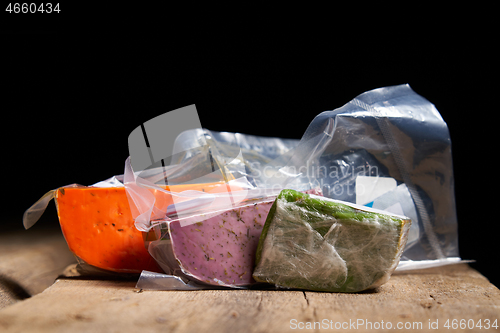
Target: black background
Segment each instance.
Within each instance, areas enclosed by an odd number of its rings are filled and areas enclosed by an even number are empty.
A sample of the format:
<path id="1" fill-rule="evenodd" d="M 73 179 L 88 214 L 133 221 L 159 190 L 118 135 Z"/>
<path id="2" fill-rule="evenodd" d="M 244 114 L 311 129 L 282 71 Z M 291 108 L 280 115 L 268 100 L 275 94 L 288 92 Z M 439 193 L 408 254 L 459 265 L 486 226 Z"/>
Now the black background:
<path id="1" fill-rule="evenodd" d="M 109 11 L 105 13 L 63 7 L 60 16 L 15 16 L 2 13 L 1 89 L 2 131 L 2 170 L 3 182 L 2 221 L 5 230 L 22 228 L 22 213 L 47 191 L 71 183 L 89 185 L 122 172 L 128 153 L 127 139 L 130 132 L 142 123 L 165 112 L 191 104 L 196 104 L 202 126 L 211 130 L 299 139 L 314 116 L 323 111 L 340 107 L 359 94 L 378 87 L 407 83 L 417 92 L 435 105 L 448 125 L 452 141 L 461 258 L 477 260 L 472 265 L 499 287 L 500 279 L 496 274 L 497 232 L 496 194 L 497 190 L 497 110 L 494 90 L 497 86 L 498 65 L 492 60 L 493 38 L 489 26 L 470 26 L 462 19 L 448 21 L 443 25 L 432 25 L 436 18 L 424 16 L 419 19 L 396 21 L 378 20 L 366 26 L 353 23 L 353 19 L 334 25 L 334 19 L 313 19 L 311 24 L 295 16 L 270 26 L 276 17 L 266 20 L 259 15 L 243 20 L 240 16 L 215 18 L 207 14 L 202 21 L 184 13 L 144 11 L 139 19 L 133 8 L 117 13 Z M 27 232 L 35 232 L 41 228 L 57 227 L 55 208 L 52 202 L 41 221 Z M 178 23 L 175 16 L 184 16 Z"/>

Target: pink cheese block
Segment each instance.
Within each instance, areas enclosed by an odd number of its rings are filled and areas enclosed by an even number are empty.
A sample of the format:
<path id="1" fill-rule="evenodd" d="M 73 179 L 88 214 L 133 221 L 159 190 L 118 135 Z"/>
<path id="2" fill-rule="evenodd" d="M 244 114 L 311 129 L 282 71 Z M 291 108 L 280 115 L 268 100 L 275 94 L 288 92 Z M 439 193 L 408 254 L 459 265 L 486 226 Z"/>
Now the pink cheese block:
<path id="1" fill-rule="evenodd" d="M 181 226 L 178 220 L 169 223 L 169 230 L 173 251 L 184 273 L 208 284 L 227 286 L 242 286 L 255 283 L 252 277 L 255 254 L 261 232 L 275 198 L 263 201 L 253 202 L 236 208 L 223 211 L 217 215 L 209 217 L 202 215 L 190 217 L 183 220 L 185 227 Z"/>

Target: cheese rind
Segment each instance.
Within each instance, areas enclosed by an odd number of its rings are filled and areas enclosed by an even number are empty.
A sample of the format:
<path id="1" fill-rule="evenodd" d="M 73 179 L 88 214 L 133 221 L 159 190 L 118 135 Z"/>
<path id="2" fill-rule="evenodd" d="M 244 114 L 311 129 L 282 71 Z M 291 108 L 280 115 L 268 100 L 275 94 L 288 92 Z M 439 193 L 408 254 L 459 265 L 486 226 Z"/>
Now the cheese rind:
<path id="1" fill-rule="evenodd" d="M 290 190 L 283 190 L 277 198 L 269 214 L 259 241 L 256 256 L 256 265 L 253 276 L 256 281 L 271 283 L 281 287 L 338 292 L 356 292 L 377 287 L 386 282 L 396 267 L 405 245 L 411 221 L 406 218 L 360 208 L 347 203 L 343 203 Z"/>
<path id="2" fill-rule="evenodd" d="M 82 261 L 89 265 L 102 269 L 118 273 L 132 273 L 137 274 L 144 270 L 162 272 L 145 247 L 142 234 L 134 226 L 134 221 L 131 214 L 124 187 L 108 188 L 81 187 L 64 187 L 57 190 L 55 199 L 56 199 L 59 220 L 63 234 L 70 250 Z"/>

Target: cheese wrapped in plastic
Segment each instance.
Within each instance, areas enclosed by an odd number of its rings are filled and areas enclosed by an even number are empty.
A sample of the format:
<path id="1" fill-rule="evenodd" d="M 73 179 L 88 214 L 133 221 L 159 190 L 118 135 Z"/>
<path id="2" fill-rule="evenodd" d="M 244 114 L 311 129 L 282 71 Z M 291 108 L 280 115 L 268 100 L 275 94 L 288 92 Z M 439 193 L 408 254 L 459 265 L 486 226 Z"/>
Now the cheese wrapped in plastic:
<path id="1" fill-rule="evenodd" d="M 283 190 L 277 198 L 268 215 L 258 244 L 256 256 L 256 265 L 253 276 L 256 281 L 271 283 L 281 287 L 334 292 L 357 292 L 377 287 L 387 282 L 398 263 L 405 246 L 411 222 L 408 218 L 389 214 L 368 208 L 291 190 Z"/>

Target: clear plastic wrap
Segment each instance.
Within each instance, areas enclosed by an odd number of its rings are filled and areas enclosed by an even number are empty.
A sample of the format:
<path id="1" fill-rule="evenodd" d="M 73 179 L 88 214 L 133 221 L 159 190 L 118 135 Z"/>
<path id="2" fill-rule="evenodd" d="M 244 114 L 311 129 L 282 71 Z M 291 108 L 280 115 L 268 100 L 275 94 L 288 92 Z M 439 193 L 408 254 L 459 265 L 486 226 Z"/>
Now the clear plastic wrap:
<path id="1" fill-rule="evenodd" d="M 197 232 L 195 216 L 214 220 L 224 212 L 244 207 L 254 200 L 271 201 L 284 189 L 322 193 L 325 197 L 374 208 L 410 217 L 413 222 L 409 231 L 407 244 L 396 270 L 423 268 L 459 262 L 457 225 L 455 208 L 451 145 L 447 126 L 432 103 L 417 94 L 407 84 L 366 91 L 338 109 L 322 112 L 314 118 L 300 140 L 264 137 L 228 132 L 215 132 L 201 127 L 194 105 L 168 112 L 146 122 L 134 130 L 129 137 L 130 156 L 125 162 L 124 174 L 94 186 L 120 187 L 125 193 L 134 225 L 143 234 L 146 246 L 167 274 L 161 277 L 145 271 L 139 282 L 146 289 L 148 277 L 154 276 L 154 288 L 160 288 L 160 280 L 168 286 L 191 289 L 204 283 L 178 264 L 173 251 L 169 230 L 169 223 L 178 223 L 180 228 L 187 228 Z M 24 222 L 27 228 L 37 220 L 56 193 L 55 189 L 48 193 L 25 213 Z M 236 282 L 228 285 L 240 287 Z"/>
<path id="2" fill-rule="evenodd" d="M 159 235 L 158 240 L 152 241 L 149 246 L 149 251 L 161 266 L 164 271 L 172 275 L 179 276 L 211 285 L 229 287 L 235 287 L 248 286 L 255 283 L 252 277 L 255 255 L 260 235 L 270 209 L 274 201 L 274 197 L 244 201 L 230 208 L 219 210 L 208 215 L 203 213 L 181 218 L 174 218 L 155 224 L 154 230 Z"/>
<path id="3" fill-rule="evenodd" d="M 454 195 L 454 186 L 450 138 L 447 126 L 432 103 L 417 94 L 407 84 L 377 89 L 361 94 L 340 108 L 318 114 L 312 121 L 300 140 L 285 140 L 277 138 L 265 138 L 237 133 L 219 133 L 200 128 L 193 128 L 180 133 L 174 143 L 176 159 L 170 159 L 171 164 L 162 166 L 162 171 L 152 168 L 134 173 L 130 167 L 125 173 L 125 187 L 132 193 L 131 204 L 138 203 L 136 226 L 145 231 L 150 230 L 156 222 L 168 225 L 166 209 L 154 212 L 154 204 L 143 199 L 148 195 L 143 190 L 156 188 L 149 175 L 169 174 L 160 181 L 186 182 L 193 181 L 193 173 L 200 179 L 218 179 L 229 185 L 232 181 L 236 188 L 225 193 L 226 197 L 238 197 L 237 192 L 243 190 L 237 201 L 226 201 L 217 207 L 213 205 L 214 200 L 205 194 L 185 193 L 185 197 L 176 202 L 191 201 L 195 210 L 187 210 L 185 215 L 175 216 L 181 220 L 193 213 L 206 214 L 259 198 L 274 198 L 283 188 L 303 191 L 315 189 L 327 197 L 410 217 L 413 222 L 408 234 L 408 240 L 397 270 L 416 269 L 460 262 Z M 170 271 L 186 279 L 199 280 L 188 274 L 179 266 Z M 166 240 L 168 233 L 165 226 L 157 236 Z M 157 257 L 159 252 L 155 242 L 149 248 Z M 195 173 L 191 170 L 199 170 L 200 160 L 205 164 L 204 171 Z"/>
<path id="4" fill-rule="evenodd" d="M 24 213 L 23 222 L 26 230 L 34 225 L 46 209 L 50 201 L 54 199 L 61 229 L 70 250 L 75 256 L 78 263 L 77 269 L 82 275 L 101 276 L 137 276 L 144 270 L 162 272 L 156 262 L 149 254 L 145 247 L 142 233 L 135 228 L 128 204 L 124 186 L 117 176 L 90 186 L 84 186 L 76 184 L 60 187 L 47 193 Z"/>
<path id="5" fill-rule="evenodd" d="M 282 156 L 296 144 L 297 140 L 282 140 L 275 138 L 260 138 L 232 133 L 214 133 L 200 127 L 195 105 L 165 113 L 145 123 L 132 132 L 129 137 L 130 157 L 126 162 L 124 181 L 136 226 L 140 230 L 146 232 L 152 228 L 151 221 L 158 220 L 174 213 L 178 217 L 188 216 L 193 213 L 207 213 L 234 206 L 243 201 L 278 194 L 281 189 L 280 183 L 269 187 L 260 180 L 266 176 L 259 168 L 265 168 L 275 156 Z M 224 184 L 213 191 L 203 191 L 191 190 L 174 193 L 166 187 L 173 185 L 199 184 L 214 183 Z M 168 204 L 160 205 L 154 193 L 162 193 L 173 202 Z M 171 141 L 171 132 L 179 134 Z M 179 121 L 183 126 L 176 126 Z"/>
<path id="6" fill-rule="evenodd" d="M 256 253 L 256 266 L 252 275 L 257 281 L 270 283 L 280 287 L 336 292 L 357 292 L 378 287 L 387 281 L 397 266 L 407 241 L 411 220 L 407 217 L 390 214 L 363 206 L 356 205 L 291 190 L 283 190 L 275 201 L 265 223 Z"/>
<path id="7" fill-rule="evenodd" d="M 438 266 L 447 261 L 454 263 L 459 257 L 456 212 L 455 207 L 453 169 L 451 151 L 451 142 L 447 126 L 433 104 L 417 94 L 407 85 L 376 89 L 360 95 L 339 109 L 322 113 L 315 118 L 304 135 L 305 138 L 313 137 L 321 132 L 325 125 L 334 119 L 335 129 L 318 162 L 325 172 L 317 177 L 325 196 L 350 202 L 370 205 L 356 200 L 360 195 L 369 196 L 359 188 L 352 191 L 352 187 L 356 185 L 358 176 L 370 176 L 375 184 L 382 178 L 393 178 L 398 186 L 404 184 L 406 188 L 394 196 L 406 210 L 400 211 L 405 215 L 416 214 L 412 239 L 403 255 L 402 260 L 407 268 L 413 266 L 417 269 L 421 260 L 434 260 Z M 373 198 L 372 205 L 376 203 L 377 198 Z M 413 202 L 407 202 L 410 196 Z"/>

